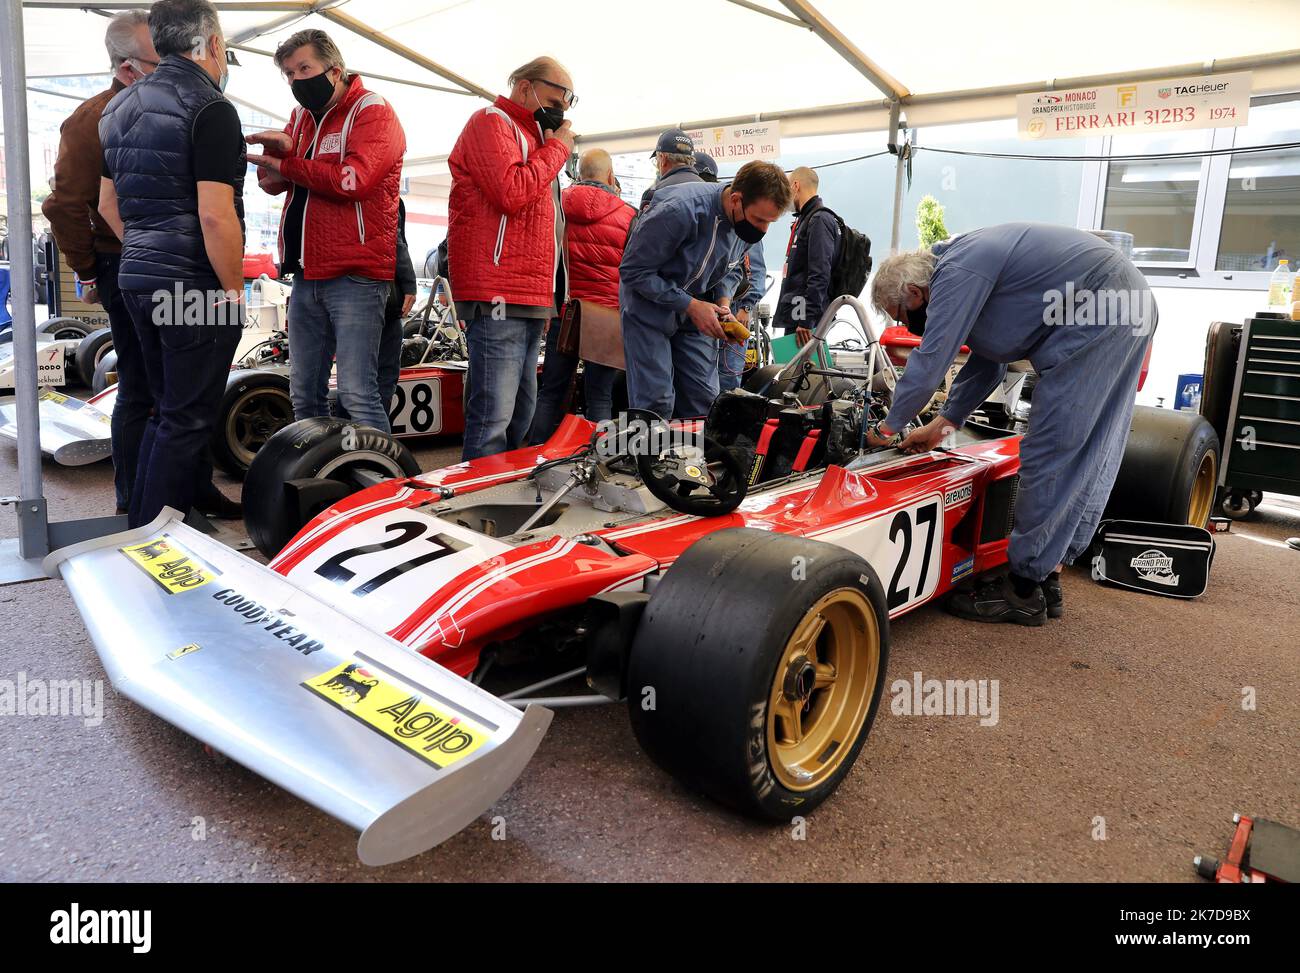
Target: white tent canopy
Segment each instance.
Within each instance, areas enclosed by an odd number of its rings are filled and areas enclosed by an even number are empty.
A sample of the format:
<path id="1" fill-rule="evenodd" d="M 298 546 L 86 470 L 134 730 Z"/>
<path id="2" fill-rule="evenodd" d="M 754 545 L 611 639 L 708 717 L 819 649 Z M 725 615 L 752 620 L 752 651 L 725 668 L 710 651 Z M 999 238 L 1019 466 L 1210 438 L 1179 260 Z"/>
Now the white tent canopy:
<path id="1" fill-rule="evenodd" d="M 534 0 L 325 0 L 321 3 L 245 0 L 216 3 L 242 65 L 231 72 L 230 95 L 272 115 L 285 116 L 293 102 L 266 53 L 304 26 L 326 29 L 337 40 L 350 66 L 393 103 L 407 131 L 409 175 L 425 162 L 429 171 L 450 150 L 467 116 L 504 88 L 509 71 L 540 53 L 548 53 L 567 65 L 580 100 L 570 117 L 584 141 L 620 151 L 649 147 L 654 133 L 672 125 L 780 117 L 786 136 L 888 128 L 890 102 L 898 99 L 913 126 L 1013 115 L 1015 94 L 1090 81 L 1255 69 L 1255 93 L 1300 90 L 1300 12 L 1294 0 L 1146 0 L 1095 0 L 1085 6 L 1046 7 L 1036 0 L 929 0 L 923 8 L 852 0 L 616 0 L 589 7 L 541 5 Z M 24 11 L 29 77 L 105 71 L 102 13 L 149 3 L 27 0 Z"/>

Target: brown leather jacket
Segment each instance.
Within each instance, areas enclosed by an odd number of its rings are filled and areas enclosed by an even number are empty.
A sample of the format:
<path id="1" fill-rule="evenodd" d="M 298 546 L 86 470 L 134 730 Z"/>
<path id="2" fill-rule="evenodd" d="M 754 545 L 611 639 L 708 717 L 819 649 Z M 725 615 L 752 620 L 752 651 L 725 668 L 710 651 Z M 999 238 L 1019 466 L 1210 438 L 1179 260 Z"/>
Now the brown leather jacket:
<path id="1" fill-rule="evenodd" d="M 61 126 L 61 138 L 49 195 L 42 204 L 42 212 L 50 224 L 56 242 L 68 263 L 83 281 L 95 279 L 96 274 L 95 252 L 120 253 L 121 243 L 97 211 L 100 182 L 103 169 L 102 152 L 98 128 L 100 117 L 108 102 L 126 86 L 114 79 L 111 87 L 83 102 Z"/>

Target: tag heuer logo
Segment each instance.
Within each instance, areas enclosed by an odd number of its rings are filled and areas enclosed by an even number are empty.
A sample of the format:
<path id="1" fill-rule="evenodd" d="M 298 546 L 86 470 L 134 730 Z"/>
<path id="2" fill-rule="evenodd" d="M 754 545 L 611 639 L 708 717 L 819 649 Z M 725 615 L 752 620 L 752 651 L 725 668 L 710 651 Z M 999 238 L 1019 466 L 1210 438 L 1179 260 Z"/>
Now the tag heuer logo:
<path id="1" fill-rule="evenodd" d="M 1172 574 L 1173 559 L 1157 549 L 1150 549 L 1137 556 L 1130 562 L 1130 566 L 1137 571 L 1139 576 L 1144 580 L 1167 586 L 1176 586 L 1179 582 L 1179 576 Z"/>
<path id="2" fill-rule="evenodd" d="M 1171 95 L 1171 88 L 1166 87 L 1158 89 L 1158 96 L 1162 99 L 1168 99 Z"/>

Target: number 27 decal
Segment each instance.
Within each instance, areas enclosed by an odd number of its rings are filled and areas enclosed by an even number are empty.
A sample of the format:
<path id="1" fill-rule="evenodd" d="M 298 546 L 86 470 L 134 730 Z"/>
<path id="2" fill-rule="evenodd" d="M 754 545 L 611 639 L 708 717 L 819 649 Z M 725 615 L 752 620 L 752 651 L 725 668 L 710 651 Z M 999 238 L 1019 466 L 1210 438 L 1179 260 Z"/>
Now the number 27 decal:
<path id="1" fill-rule="evenodd" d="M 403 574 L 426 564 L 464 549 L 465 543 L 445 535 L 424 536 L 430 525 L 417 521 L 403 521 L 386 525 L 385 530 L 396 535 L 383 541 L 362 545 L 342 551 L 327 560 L 314 570 L 317 575 L 338 585 L 346 585 L 356 577 L 356 572 L 345 566 L 347 561 L 360 556 L 398 548 L 422 539 L 433 547 L 432 551 L 422 545 L 416 545 L 421 552 L 388 568 L 353 588 L 350 592 L 357 597 L 364 597 Z"/>
<path id="2" fill-rule="evenodd" d="M 898 560 L 890 581 L 887 596 L 887 607 L 892 611 L 911 602 L 925 597 L 929 583 L 934 539 L 938 524 L 940 501 L 936 500 L 917 507 L 898 511 L 890 522 L 889 537 L 891 544 L 901 544 Z M 914 587 L 903 584 L 905 572 L 909 573 L 913 560 L 913 540 L 914 530 L 920 545 L 920 564 Z"/>

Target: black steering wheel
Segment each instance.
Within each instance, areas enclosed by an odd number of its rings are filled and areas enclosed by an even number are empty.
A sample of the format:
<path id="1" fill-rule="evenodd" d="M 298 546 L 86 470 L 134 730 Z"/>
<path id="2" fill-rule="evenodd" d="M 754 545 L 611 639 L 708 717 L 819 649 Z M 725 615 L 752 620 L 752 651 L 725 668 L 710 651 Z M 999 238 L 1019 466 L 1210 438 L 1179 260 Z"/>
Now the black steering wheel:
<path id="1" fill-rule="evenodd" d="M 683 513 L 701 516 L 720 516 L 735 511 L 747 493 L 747 483 L 741 463 L 730 450 L 707 437 L 703 437 L 703 463 L 699 458 L 697 449 L 691 449 L 688 455 L 686 446 L 672 445 L 658 454 L 641 453 L 636 456 L 638 473 L 651 493 L 671 508 Z"/>

